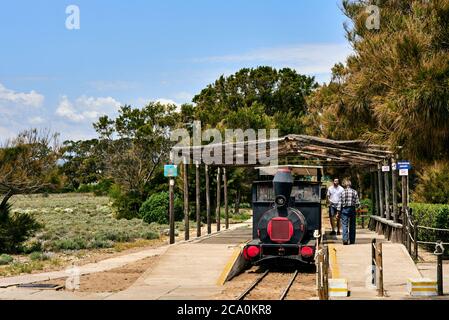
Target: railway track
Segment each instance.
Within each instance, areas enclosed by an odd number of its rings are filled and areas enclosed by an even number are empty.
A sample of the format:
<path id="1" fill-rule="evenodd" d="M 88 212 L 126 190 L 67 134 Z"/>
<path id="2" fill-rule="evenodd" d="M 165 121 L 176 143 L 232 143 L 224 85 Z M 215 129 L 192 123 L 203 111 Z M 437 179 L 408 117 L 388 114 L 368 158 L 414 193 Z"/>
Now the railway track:
<path id="1" fill-rule="evenodd" d="M 246 297 L 252 292 L 253 292 L 256 287 L 270 274 L 270 270 L 268 269 L 255 280 L 237 299 L 238 300 L 245 300 Z M 282 291 L 279 296 L 279 300 L 285 300 L 290 290 L 290 289 L 293 285 L 294 284 L 299 272 L 297 269 L 291 276 L 287 284 Z"/>

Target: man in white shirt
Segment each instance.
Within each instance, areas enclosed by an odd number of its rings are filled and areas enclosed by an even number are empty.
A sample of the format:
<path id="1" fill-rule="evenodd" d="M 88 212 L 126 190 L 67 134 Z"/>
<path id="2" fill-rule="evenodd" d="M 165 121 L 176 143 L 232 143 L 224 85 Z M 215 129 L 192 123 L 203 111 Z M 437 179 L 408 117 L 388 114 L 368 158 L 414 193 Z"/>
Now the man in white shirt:
<path id="1" fill-rule="evenodd" d="M 327 199 L 329 206 L 329 214 L 332 231 L 329 235 L 340 235 L 340 221 L 337 217 L 338 209 L 338 205 L 341 200 L 341 195 L 345 189 L 339 184 L 339 179 L 335 178 L 333 184 L 328 190 L 327 195 Z M 335 230 L 337 227 L 337 233 Z"/>

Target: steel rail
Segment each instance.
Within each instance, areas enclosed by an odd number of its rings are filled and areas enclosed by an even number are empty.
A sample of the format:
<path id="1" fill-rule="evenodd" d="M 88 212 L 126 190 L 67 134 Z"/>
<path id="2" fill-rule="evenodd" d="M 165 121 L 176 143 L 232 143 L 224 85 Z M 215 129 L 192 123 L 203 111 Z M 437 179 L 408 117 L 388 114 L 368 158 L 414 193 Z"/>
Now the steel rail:
<path id="1" fill-rule="evenodd" d="M 279 299 L 280 300 L 285 300 L 285 299 L 297 276 L 299 272 L 296 270 L 290 280 L 287 286 L 282 293 Z"/>
<path id="2" fill-rule="evenodd" d="M 244 300 L 247 295 L 266 277 L 270 271 L 271 270 L 266 270 L 263 274 L 256 279 L 243 293 L 236 299 L 238 300 Z"/>

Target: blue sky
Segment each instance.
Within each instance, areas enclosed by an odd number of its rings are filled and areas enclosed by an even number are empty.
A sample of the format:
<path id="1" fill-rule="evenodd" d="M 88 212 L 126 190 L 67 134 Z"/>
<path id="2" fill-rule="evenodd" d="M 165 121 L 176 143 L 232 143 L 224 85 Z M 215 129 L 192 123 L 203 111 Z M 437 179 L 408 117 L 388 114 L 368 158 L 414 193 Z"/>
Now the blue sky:
<path id="1" fill-rule="evenodd" d="M 61 133 L 62 139 L 82 139 L 96 136 L 90 124 L 101 114 L 115 115 L 119 106 L 124 103 L 140 106 L 151 100 L 172 101 L 179 104 L 189 102 L 194 95 L 222 74 L 229 75 L 244 67 L 266 66 L 296 68 L 298 72 L 315 76 L 319 82 L 328 81 L 331 66 L 336 62 L 343 61 L 351 51 L 346 41 L 343 26 L 345 19 L 339 8 L 340 0 L 158 0 L 73 0 L 69 1 L 57 0 L 3 0 L 0 6 L 0 34 L 3 44 L 0 54 L 0 140 L 14 135 L 20 130 L 32 127 L 47 127 Z M 68 30 L 65 26 L 67 16 L 66 7 L 73 4 L 80 8 L 80 30 Z"/>

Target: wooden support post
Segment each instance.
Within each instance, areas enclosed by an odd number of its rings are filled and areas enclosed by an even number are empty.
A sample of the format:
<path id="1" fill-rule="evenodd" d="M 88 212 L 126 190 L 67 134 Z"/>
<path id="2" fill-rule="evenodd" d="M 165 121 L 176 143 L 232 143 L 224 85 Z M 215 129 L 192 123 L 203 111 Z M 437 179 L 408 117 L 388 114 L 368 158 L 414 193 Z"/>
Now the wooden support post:
<path id="1" fill-rule="evenodd" d="M 186 161 L 184 158 L 183 169 L 183 183 L 184 203 L 184 214 L 185 234 L 185 239 L 187 242 L 190 238 L 190 234 L 189 215 L 190 212 L 189 207 L 189 200 L 188 179 L 188 164 L 187 166 Z"/>
<path id="2" fill-rule="evenodd" d="M 395 223 L 398 223 L 399 221 L 398 209 L 397 196 L 397 191 L 398 181 L 397 170 L 393 170 L 393 167 L 392 169 L 392 191 L 393 211 L 393 218 Z M 397 164 L 396 159 L 393 159 L 394 163 Z"/>
<path id="3" fill-rule="evenodd" d="M 377 279 L 376 256 L 376 244 L 377 240 L 376 239 L 372 239 L 371 253 L 371 258 L 372 272 L 371 270 L 372 279 L 371 283 L 373 286 L 377 286 Z"/>
<path id="4" fill-rule="evenodd" d="M 415 261 L 418 261 L 419 258 L 418 249 L 419 251 L 418 246 L 418 228 L 415 220 L 414 227 L 414 236 L 413 234 L 414 240 L 414 257 Z"/>
<path id="5" fill-rule="evenodd" d="M 371 253 L 372 252 L 371 256 L 372 260 L 372 285 L 376 286 L 379 298 L 384 296 L 383 275 L 383 258 L 382 243 L 377 241 L 378 240 L 374 239 L 372 241 Z"/>
<path id="6" fill-rule="evenodd" d="M 376 244 L 376 262 L 378 273 L 378 284 L 377 282 L 378 296 L 383 298 L 384 294 L 383 275 L 383 247 L 381 242 L 380 242 Z"/>
<path id="7" fill-rule="evenodd" d="M 174 204 L 174 190 L 175 180 L 171 178 L 169 180 L 169 229 L 170 244 L 174 244 L 175 242 L 175 225 Z"/>
<path id="8" fill-rule="evenodd" d="M 377 172 L 373 172 L 374 188 L 375 199 L 373 199 L 374 203 L 375 211 L 375 215 L 380 216 L 381 214 L 381 212 L 379 206 L 379 194 L 378 179 Z"/>
<path id="9" fill-rule="evenodd" d="M 382 170 L 380 164 L 378 166 L 378 181 L 379 199 L 379 206 L 380 216 L 384 218 L 385 216 L 384 206 L 384 202 L 383 191 L 384 193 L 383 185 Z"/>
<path id="10" fill-rule="evenodd" d="M 325 250 L 324 263 L 324 286 L 323 288 L 324 292 L 324 296 L 325 300 L 329 300 L 329 249 L 327 245 L 324 250 Z"/>
<path id="11" fill-rule="evenodd" d="M 217 231 L 220 231 L 221 229 L 221 169 L 219 166 L 217 169 L 217 181 L 216 200 L 216 219 Z"/>
<path id="12" fill-rule="evenodd" d="M 441 254 L 437 256 L 437 276 L 438 290 L 438 294 L 439 296 L 443 296 L 444 295 L 443 284 L 443 255 Z"/>
<path id="13" fill-rule="evenodd" d="M 384 172 L 384 178 L 385 196 L 385 206 L 386 218 L 389 220 L 391 220 L 390 206 L 390 193 L 389 172 Z M 388 162 L 387 164 L 389 165 Z"/>
<path id="14" fill-rule="evenodd" d="M 224 194 L 224 198 L 225 216 L 225 225 L 226 229 L 229 229 L 229 217 L 228 198 L 228 194 L 227 175 L 226 168 L 223 168 L 223 176 Z"/>
<path id="15" fill-rule="evenodd" d="M 370 176 L 370 183 L 371 195 L 370 195 L 372 206 L 371 210 L 372 208 L 371 214 L 374 215 L 375 215 L 375 185 L 373 177 L 373 173 L 371 171 Z"/>
<path id="16" fill-rule="evenodd" d="M 210 187 L 209 174 L 209 170 L 208 165 L 205 165 L 205 169 L 206 191 L 206 204 L 207 224 L 207 233 L 210 234 L 212 233 L 211 222 L 211 215 L 210 196 Z"/>
<path id="17" fill-rule="evenodd" d="M 407 201 L 407 177 L 403 176 L 402 175 L 402 180 L 401 184 L 402 190 L 402 210 L 403 224 L 406 219 Z"/>
<path id="18" fill-rule="evenodd" d="M 196 171 L 195 175 L 196 175 L 195 179 L 196 199 L 196 213 L 197 231 L 197 237 L 201 237 L 201 214 L 200 195 L 200 172 L 199 170 L 200 166 L 198 162 L 196 164 Z"/>
<path id="19" fill-rule="evenodd" d="M 322 248 L 318 251 L 316 263 L 316 267 L 317 285 L 318 295 L 320 300 L 329 300 L 328 278 L 329 266 L 328 247 Z"/>

